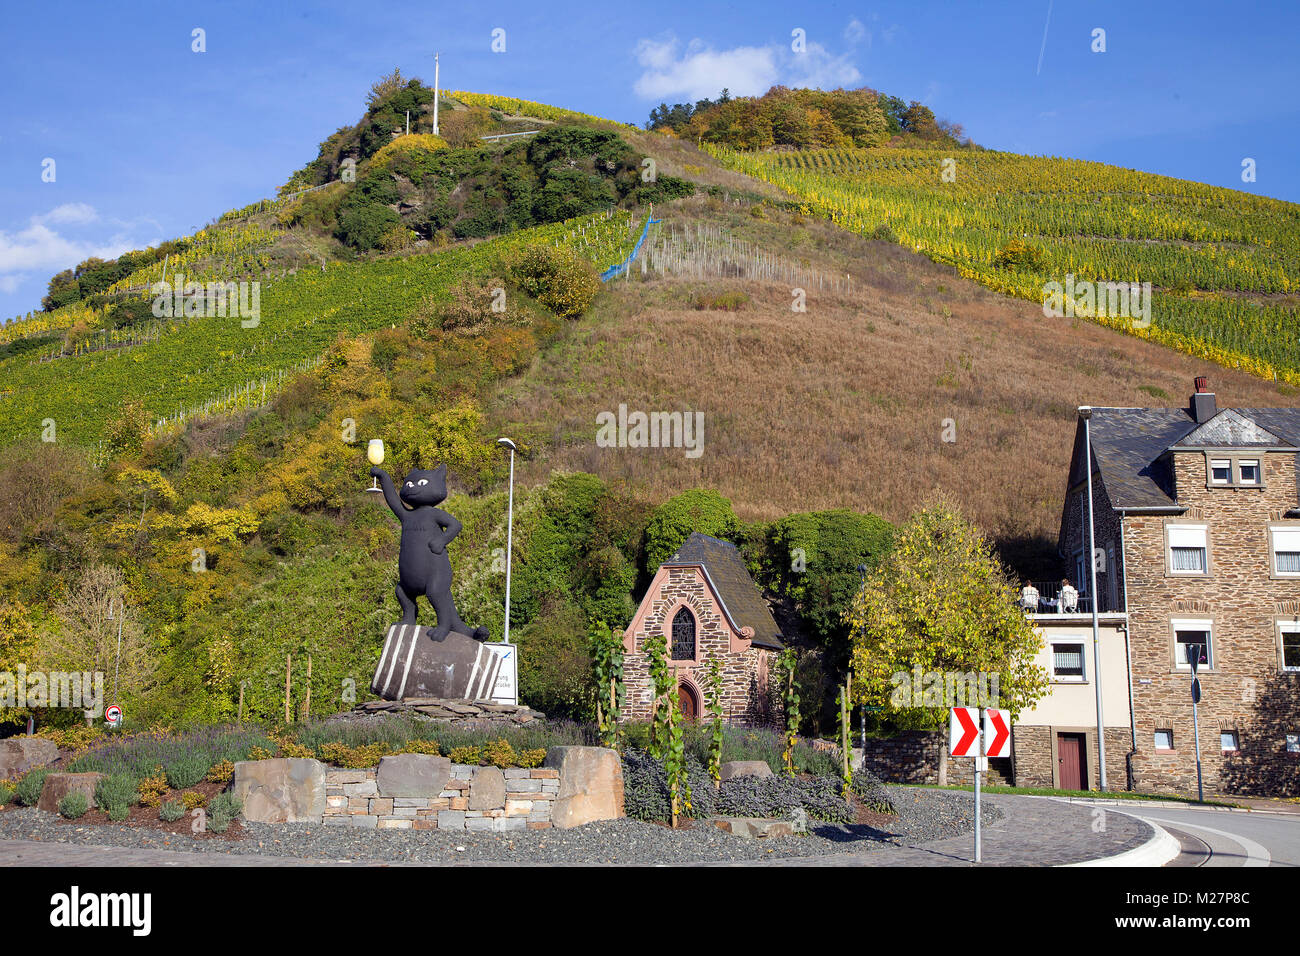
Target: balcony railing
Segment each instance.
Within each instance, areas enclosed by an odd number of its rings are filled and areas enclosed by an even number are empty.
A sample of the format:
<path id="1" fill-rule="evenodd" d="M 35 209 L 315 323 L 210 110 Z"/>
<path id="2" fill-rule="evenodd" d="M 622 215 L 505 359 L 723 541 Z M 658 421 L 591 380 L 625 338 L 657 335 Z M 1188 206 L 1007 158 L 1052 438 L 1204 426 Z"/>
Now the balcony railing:
<path id="1" fill-rule="evenodd" d="M 1037 606 L 1024 608 L 1028 613 L 1041 614 L 1092 614 L 1092 595 L 1078 593 L 1073 607 L 1063 604 L 1061 597 L 1062 586 L 1060 582 L 1036 581 L 1029 584 L 1038 592 Z M 1108 594 L 1103 592 L 1098 608 L 1098 613 L 1122 612 L 1122 601 L 1111 602 Z M 1024 594 L 1022 590 L 1022 608 Z"/>

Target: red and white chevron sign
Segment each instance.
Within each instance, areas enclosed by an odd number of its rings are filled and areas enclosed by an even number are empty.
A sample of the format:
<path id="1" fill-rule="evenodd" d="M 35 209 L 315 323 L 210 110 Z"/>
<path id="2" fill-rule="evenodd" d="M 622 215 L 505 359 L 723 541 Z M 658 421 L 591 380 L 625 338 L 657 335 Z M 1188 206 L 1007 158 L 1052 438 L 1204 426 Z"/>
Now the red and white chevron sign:
<path id="1" fill-rule="evenodd" d="M 986 757 L 1005 757 L 1010 756 L 1011 744 L 1011 720 L 1009 711 L 989 708 L 984 710 L 984 731 L 983 738 Z"/>
<path id="2" fill-rule="evenodd" d="M 977 741 L 979 737 L 979 715 L 977 707 L 952 707 L 950 714 L 949 744 L 951 756 L 972 757 L 979 756 Z"/>

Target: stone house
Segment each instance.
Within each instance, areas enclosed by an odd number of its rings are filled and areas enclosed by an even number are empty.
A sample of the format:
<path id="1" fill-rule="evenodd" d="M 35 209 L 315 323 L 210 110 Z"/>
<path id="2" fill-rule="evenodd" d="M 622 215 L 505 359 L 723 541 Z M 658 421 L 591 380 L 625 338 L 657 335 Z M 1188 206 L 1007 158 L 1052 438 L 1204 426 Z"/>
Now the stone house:
<path id="1" fill-rule="evenodd" d="M 666 641 L 668 664 L 676 676 L 682 713 L 689 718 L 706 717 L 710 661 L 721 661 L 723 715 L 726 720 L 761 723 L 770 717 L 768 683 L 777 655 L 784 647 L 781 632 L 738 550 L 732 544 L 697 532 L 691 534 L 676 553 L 659 567 L 623 637 L 626 703 L 621 717 L 641 721 L 650 717 L 653 692 L 645 649 L 645 640 L 653 634 Z"/>
<path id="2" fill-rule="evenodd" d="M 1206 791 L 1300 796 L 1300 408 L 1219 408 L 1204 378 L 1199 378 L 1187 408 L 1094 408 L 1090 410 L 1091 463 L 1085 463 L 1084 421 L 1078 421 L 1058 544 L 1070 577 L 1081 593 L 1079 613 L 1063 616 L 1047 603 L 1030 613 L 1046 637 L 1053 683 L 1050 698 L 1022 717 L 1014 737 L 1017 783 L 1050 784 L 1060 781 L 1064 759 L 1079 759 L 1081 779 L 1097 785 L 1097 709 L 1092 679 L 1091 610 L 1095 599 L 1099 616 L 1107 778 L 1110 789 L 1195 792 L 1196 746 L 1193 730 L 1190 657 L 1199 654 L 1199 743 Z M 1097 595 L 1089 593 L 1086 466 L 1092 474 Z M 1086 687 L 1069 706 L 1059 695 Z"/>

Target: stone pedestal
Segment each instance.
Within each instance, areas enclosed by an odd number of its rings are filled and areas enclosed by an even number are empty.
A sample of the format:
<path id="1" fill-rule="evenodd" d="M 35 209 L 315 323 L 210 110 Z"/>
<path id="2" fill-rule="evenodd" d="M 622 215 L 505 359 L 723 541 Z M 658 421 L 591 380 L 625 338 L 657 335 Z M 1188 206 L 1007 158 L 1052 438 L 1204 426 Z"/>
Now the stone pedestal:
<path id="1" fill-rule="evenodd" d="M 385 699 L 394 701 L 412 697 L 476 700 L 490 699 L 498 677 L 500 658 L 490 647 L 468 635 L 453 632 L 437 643 L 431 639 L 432 627 L 396 624 L 389 627 L 371 687 L 372 692 Z"/>

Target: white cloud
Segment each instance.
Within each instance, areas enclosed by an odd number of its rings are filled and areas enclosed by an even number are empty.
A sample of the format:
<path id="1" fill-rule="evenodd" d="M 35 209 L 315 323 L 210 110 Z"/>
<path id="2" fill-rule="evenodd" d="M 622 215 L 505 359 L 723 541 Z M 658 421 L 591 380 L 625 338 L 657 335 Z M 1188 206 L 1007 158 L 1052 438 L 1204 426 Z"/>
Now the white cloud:
<path id="1" fill-rule="evenodd" d="M 756 96 L 779 84 L 798 87 L 810 86 L 826 89 L 857 84 L 862 75 L 852 63 L 850 54 L 833 55 L 821 44 L 809 41 L 805 53 L 794 54 L 787 45 L 748 46 L 718 50 L 695 38 L 683 48 L 677 37 L 669 35 L 660 39 L 642 39 L 637 43 L 636 56 L 643 71 L 634 84 L 635 93 L 646 100 L 698 99 L 715 97 L 724 87 L 734 96 Z"/>
<path id="2" fill-rule="evenodd" d="M 115 258 L 122 253 L 142 246 L 141 242 L 132 239 L 128 232 L 120 230 L 105 238 L 77 238 L 63 233 L 50 226 L 84 226 L 100 222 L 99 214 L 92 206 L 82 203 L 66 203 L 44 213 L 31 216 L 26 227 L 14 232 L 0 230 L 0 292 L 11 293 L 34 272 L 42 279 L 93 256 L 105 259 Z"/>
<path id="3" fill-rule="evenodd" d="M 844 31 L 844 37 L 850 44 L 855 44 L 865 39 L 869 47 L 871 40 L 871 36 L 870 32 L 861 21 L 856 18 L 851 19 Z"/>

